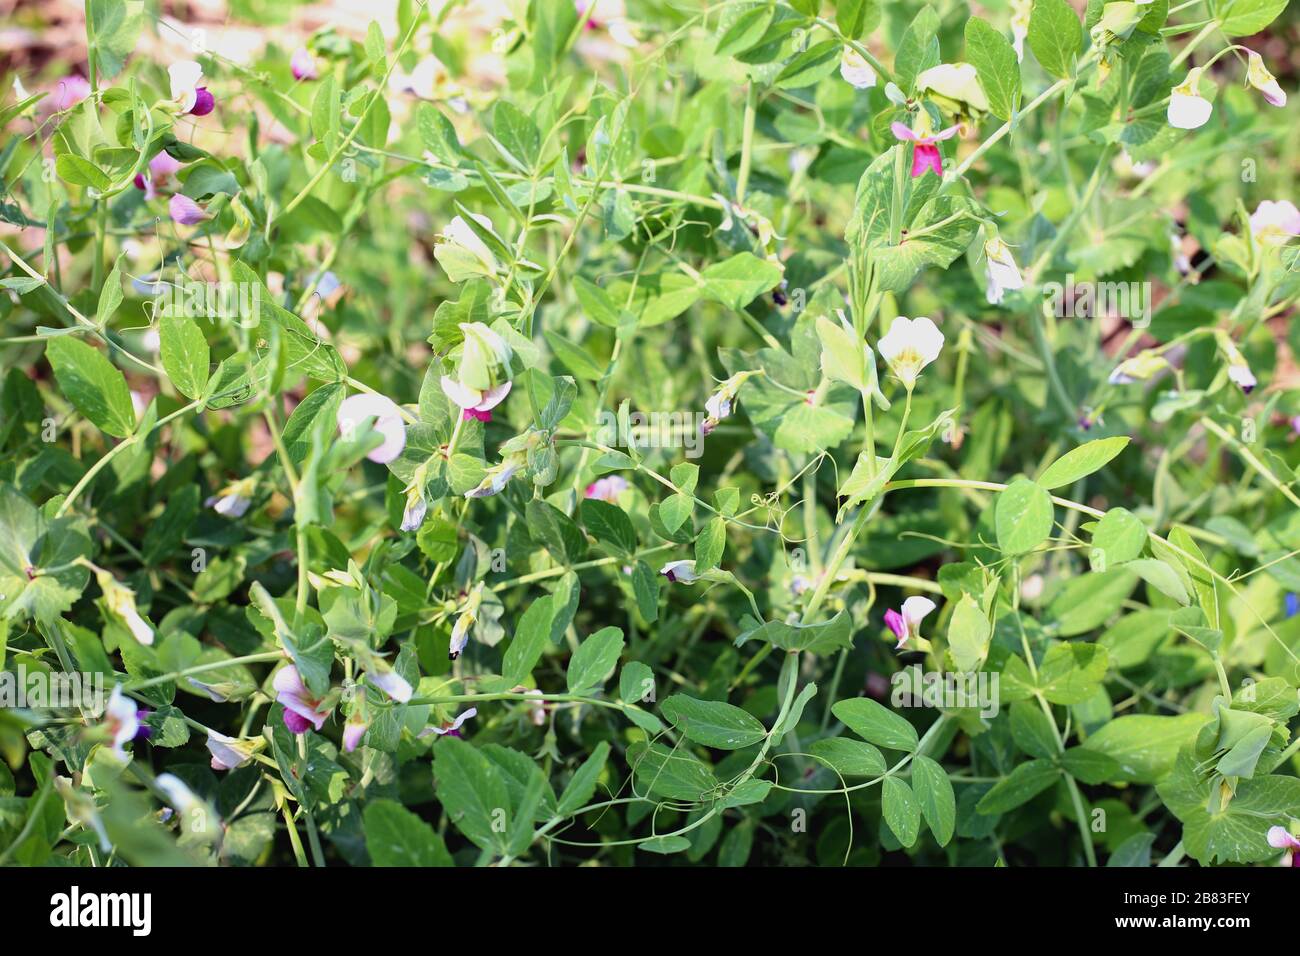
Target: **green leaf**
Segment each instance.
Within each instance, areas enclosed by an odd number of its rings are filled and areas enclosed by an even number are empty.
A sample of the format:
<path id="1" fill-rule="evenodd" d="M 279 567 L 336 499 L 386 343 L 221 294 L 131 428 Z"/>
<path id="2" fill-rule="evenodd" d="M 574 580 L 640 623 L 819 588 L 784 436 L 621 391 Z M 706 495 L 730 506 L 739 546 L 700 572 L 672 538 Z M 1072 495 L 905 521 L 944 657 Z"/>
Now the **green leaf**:
<path id="1" fill-rule="evenodd" d="M 1183 843 L 1189 854 L 1204 866 L 1219 863 L 1257 863 L 1276 858 L 1280 852 L 1267 843 L 1267 831 L 1272 826 L 1288 826 L 1300 804 L 1300 777 L 1273 775 L 1239 780 L 1234 794 L 1227 794 L 1217 774 L 1200 774 L 1191 746 L 1182 749 L 1168 778 L 1156 788 L 1166 806 L 1183 822 Z"/>
<path id="2" fill-rule="evenodd" d="M 1010 705 L 1010 729 L 1017 746 L 1032 758 L 1054 758 L 1058 751 L 1057 738 L 1051 722 L 1036 702 L 1017 700 Z"/>
<path id="3" fill-rule="evenodd" d="M 1037 59 L 1047 72 L 1059 78 L 1068 78 L 1073 74 L 1074 62 L 1082 42 L 1082 29 L 1078 16 L 1065 0 L 1034 0 L 1027 35 L 1027 43 Z"/>
<path id="4" fill-rule="evenodd" d="M 636 551 L 637 543 L 636 532 L 628 515 L 619 506 L 597 499 L 583 499 L 581 507 L 581 516 L 586 530 L 599 540 L 611 545 L 624 554 L 630 554 Z"/>
<path id="5" fill-rule="evenodd" d="M 773 85 L 780 89 L 795 89 L 810 86 L 833 74 L 839 66 L 843 47 L 839 40 L 828 40 L 811 47 L 794 57 L 778 75 Z"/>
<path id="6" fill-rule="evenodd" d="M 855 733 L 872 743 L 895 750 L 912 753 L 918 745 L 918 737 L 915 729 L 910 722 L 872 699 L 863 697 L 839 701 L 831 707 L 833 715 Z"/>
<path id="7" fill-rule="evenodd" d="M 715 516 L 706 523 L 696 539 L 695 546 L 696 572 L 701 573 L 718 566 L 724 551 L 726 542 L 726 522 L 721 516 Z"/>
<path id="8" fill-rule="evenodd" d="M 1211 719 L 1207 714 L 1189 713 L 1175 716 L 1145 715 L 1131 715 L 1119 717 L 1101 727 L 1086 739 L 1083 746 L 1087 749 L 1109 756 L 1119 764 L 1118 781 L 1146 784 L 1157 783 L 1171 771 L 1181 747 L 1192 741 L 1202 726 Z"/>
<path id="9" fill-rule="evenodd" d="M 1226 36 L 1249 36 L 1260 32 L 1277 18 L 1287 6 L 1288 0 L 1212 0 L 1211 10 L 1214 17 L 1220 21 L 1221 29 Z"/>
<path id="10" fill-rule="evenodd" d="M 1065 771 L 1080 782 L 1090 785 L 1098 785 L 1120 779 L 1120 766 L 1117 761 L 1103 753 L 1082 747 L 1072 747 L 1060 755 L 1060 762 Z"/>
<path id="11" fill-rule="evenodd" d="M 912 787 L 920 806 L 921 813 L 940 846 L 946 846 L 954 834 L 956 815 L 955 794 L 947 774 L 940 765 L 930 758 L 918 754 L 912 760 Z"/>
<path id="12" fill-rule="evenodd" d="M 976 811 L 983 816 L 1004 813 L 1026 803 L 1055 783 L 1060 778 L 1060 770 L 1048 760 L 1031 760 L 1015 767 L 1011 773 L 996 784 L 977 802 Z"/>
<path id="13" fill-rule="evenodd" d="M 573 564 L 586 554 L 587 540 L 573 519 L 548 502 L 537 499 L 528 501 L 526 512 L 529 533 L 532 538 L 545 546 L 555 560 L 567 564 Z"/>
<path id="14" fill-rule="evenodd" d="M 605 767 L 610 750 L 609 742 L 602 740 L 596 744 L 591 753 L 573 775 L 558 801 L 556 816 L 571 816 L 590 801 L 595 792 L 599 778 Z"/>
<path id="15" fill-rule="evenodd" d="M 809 750 L 812 754 L 846 777 L 875 777 L 883 775 L 888 770 L 883 756 L 877 748 L 867 743 L 840 737 L 819 740 L 810 745 Z"/>
<path id="16" fill-rule="evenodd" d="M 741 252 L 724 261 L 710 266 L 701 273 L 702 290 L 705 295 L 737 311 L 742 310 L 759 295 L 775 287 L 781 280 L 783 273 L 781 267 L 765 259 L 761 259 L 748 252 Z"/>
<path id="17" fill-rule="evenodd" d="M 699 802 L 710 792 L 718 787 L 718 781 L 710 769 L 696 757 L 682 749 L 672 750 L 660 743 L 649 745 L 639 742 L 628 748 L 628 759 L 633 771 L 634 792 L 641 795 L 652 794 L 670 799 Z"/>
<path id="18" fill-rule="evenodd" d="M 653 700 L 655 686 L 652 668 L 640 661 L 631 661 L 623 667 L 620 674 L 619 689 L 620 699 L 626 703 L 638 704 Z"/>
<path id="19" fill-rule="evenodd" d="M 617 665 L 624 646 L 623 632 L 618 627 L 610 626 L 600 630 L 582 642 L 572 656 L 567 671 L 566 680 L 569 693 L 574 694 L 584 693 L 601 685 Z"/>
<path id="20" fill-rule="evenodd" d="M 1103 571 L 1134 559 L 1140 555 L 1147 541 L 1147 531 L 1141 520 L 1124 508 L 1111 508 L 1097 524 L 1092 535 L 1093 551 L 1090 557 L 1092 571 Z"/>
<path id="21" fill-rule="evenodd" d="M 921 810 L 910 787 L 904 782 L 896 777 L 891 776 L 884 778 L 882 785 L 882 809 L 885 822 L 903 847 L 909 847 L 914 845 L 919 835 L 921 816 Z"/>
<path id="22" fill-rule="evenodd" d="M 465 837 L 482 849 L 504 852 L 506 843 L 504 828 L 510 809 L 509 795 L 500 772 L 495 765 L 469 743 L 449 735 L 441 739 L 434 751 L 433 768 L 436 794 L 450 820 Z"/>
<path id="23" fill-rule="evenodd" d="M 876 0 L 835 0 L 836 23 L 844 37 L 851 40 L 859 39 L 879 22 L 881 13 Z"/>
<path id="24" fill-rule="evenodd" d="M 88 557 L 93 549 L 81 520 L 70 518 L 49 519 L 11 485 L 0 483 L 0 635 L 5 632 L 7 620 L 20 620 L 29 616 L 41 621 L 52 621 L 71 608 L 86 587 L 90 571 L 74 562 L 79 557 Z M 0 636 L 0 645 L 7 642 Z"/>
<path id="25" fill-rule="evenodd" d="M 916 76 L 940 62 L 940 52 L 937 34 L 941 24 L 939 17 L 931 6 L 927 5 L 920 9 L 904 33 L 896 52 L 894 68 L 895 82 L 906 93 L 914 92 Z"/>
<path id="26" fill-rule="evenodd" d="M 119 267 L 116 263 L 101 288 L 97 305 L 95 324 L 102 330 L 112 318 L 123 300 L 122 285 L 122 275 Z"/>
<path id="27" fill-rule="evenodd" d="M 658 574 L 643 560 L 638 560 L 632 569 L 632 584 L 638 612 L 647 623 L 652 623 L 658 619 L 658 602 L 661 582 Z"/>
<path id="28" fill-rule="evenodd" d="M 1038 485 L 1050 490 L 1069 485 L 1099 470 L 1121 453 L 1131 440 L 1126 436 L 1117 436 L 1090 441 L 1071 450 L 1052 463 L 1037 480 Z"/>
<path id="29" fill-rule="evenodd" d="M 547 597 L 533 600 L 520 619 L 513 638 L 503 657 L 502 664 L 502 676 L 506 684 L 513 686 L 523 683 L 530 674 L 550 642 L 552 621 L 554 617 L 553 598 Z"/>
<path id="30" fill-rule="evenodd" d="M 504 100 L 498 100 L 492 111 L 492 129 L 494 137 L 508 156 L 517 161 L 523 172 L 531 171 L 538 162 L 541 146 L 541 133 L 531 119 L 512 104 Z"/>
<path id="31" fill-rule="evenodd" d="M 543 334 L 555 355 L 574 376 L 588 381 L 599 381 L 605 375 L 605 370 L 587 351 L 552 331 L 546 330 Z"/>
<path id="32" fill-rule="evenodd" d="M 87 159 L 71 153 L 64 153 L 57 156 L 55 163 L 55 169 L 60 178 L 72 185 L 91 187 L 102 192 L 109 189 L 112 183 L 108 175 Z"/>
<path id="33" fill-rule="evenodd" d="M 379 867 L 447 867 L 455 865 L 441 837 L 426 822 L 394 800 L 380 798 L 367 801 L 363 815 L 366 846 L 373 865 Z"/>
<path id="34" fill-rule="evenodd" d="M 1161 560 L 1148 558 L 1129 561 L 1121 567 L 1135 573 L 1152 587 L 1183 605 L 1190 603 L 1190 597 L 1179 576 L 1171 565 Z"/>
<path id="35" fill-rule="evenodd" d="M 207 341 L 197 323 L 187 316 L 166 314 L 161 321 L 161 357 L 164 369 L 177 390 L 189 399 L 197 399 L 203 394 L 208 382 L 210 351 Z"/>
<path id="36" fill-rule="evenodd" d="M 1038 669 L 1038 689 L 1049 702 L 1064 705 L 1072 705 L 1082 703 L 1094 694 L 1107 671 L 1109 660 L 1106 649 L 1095 644 L 1079 643 L 1065 643 L 1051 646 Z"/>
<path id="37" fill-rule="evenodd" d="M 699 700 L 677 693 L 662 702 L 661 712 L 686 738 L 702 745 L 718 749 L 737 750 L 758 743 L 767 735 L 764 725 L 746 711 L 721 701 Z"/>
<path id="38" fill-rule="evenodd" d="M 998 497 L 995 512 L 995 527 L 999 548 L 1007 555 L 1021 555 L 1035 550 L 1051 534 L 1054 518 L 1053 505 L 1048 491 L 1038 483 L 1021 478 L 1010 484 Z"/>
<path id="39" fill-rule="evenodd" d="M 809 625 L 787 624 L 781 621 L 769 621 L 751 630 L 743 632 L 735 641 L 737 647 L 750 640 L 762 640 L 784 651 L 806 651 L 816 654 L 826 654 L 838 650 L 846 650 L 852 648 L 853 625 L 850 615 L 845 611 L 841 611 L 829 621 Z"/>
<path id="40" fill-rule="evenodd" d="M 678 493 L 674 493 L 663 500 L 659 505 L 659 516 L 666 530 L 671 534 L 675 533 L 692 513 L 694 506 L 694 500 L 689 496 Z"/>
<path id="41" fill-rule="evenodd" d="M 610 328 L 619 328 L 622 323 L 622 312 L 605 290 L 579 275 L 573 278 L 573 289 L 584 314 L 588 319 Z"/>
<path id="42" fill-rule="evenodd" d="M 64 394 L 86 418 L 106 433 L 124 439 L 134 432 L 137 422 L 125 377 L 103 354 L 93 347 L 70 336 L 59 336 L 49 340 L 46 345 L 46 355 Z"/>
<path id="43" fill-rule="evenodd" d="M 718 39 L 715 53 L 719 56 L 727 56 L 744 52 L 757 44 L 765 35 L 774 15 L 774 6 L 768 3 L 755 3 L 740 12 Z"/>
<path id="44" fill-rule="evenodd" d="M 1021 95 L 1021 82 L 1020 65 L 1013 47 L 1003 34 L 979 17 L 973 16 L 966 22 L 965 33 L 967 60 L 975 66 L 980 84 L 986 94 L 991 113 L 1008 122 L 1018 108 Z"/>

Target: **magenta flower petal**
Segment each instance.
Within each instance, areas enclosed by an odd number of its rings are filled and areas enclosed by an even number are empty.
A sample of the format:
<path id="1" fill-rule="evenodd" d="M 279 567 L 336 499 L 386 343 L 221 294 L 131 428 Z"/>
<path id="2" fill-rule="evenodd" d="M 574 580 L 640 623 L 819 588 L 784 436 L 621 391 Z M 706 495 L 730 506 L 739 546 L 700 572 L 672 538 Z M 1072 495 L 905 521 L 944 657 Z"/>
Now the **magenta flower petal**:
<path id="1" fill-rule="evenodd" d="M 283 713 L 284 722 L 290 731 L 295 734 L 302 734 L 312 727 L 312 722 L 291 710 L 285 709 Z"/>
<path id="2" fill-rule="evenodd" d="M 923 175 L 927 170 L 931 170 L 937 175 L 942 175 L 942 164 L 941 155 L 937 146 L 925 143 L 919 143 L 914 146 L 913 161 L 911 171 L 911 178 L 917 178 Z"/>
<path id="3" fill-rule="evenodd" d="M 908 634 L 908 630 L 906 622 L 902 615 L 897 611 L 893 609 L 887 609 L 884 615 L 884 622 L 901 642 L 907 639 Z"/>
<path id="4" fill-rule="evenodd" d="M 195 92 L 196 96 L 194 105 L 189 111 L 191 115 L 198 116 L 204 116 L 212 112 L 215 106 L 215 100 L 212 94 L 204 87 L 198 87 Z"/>

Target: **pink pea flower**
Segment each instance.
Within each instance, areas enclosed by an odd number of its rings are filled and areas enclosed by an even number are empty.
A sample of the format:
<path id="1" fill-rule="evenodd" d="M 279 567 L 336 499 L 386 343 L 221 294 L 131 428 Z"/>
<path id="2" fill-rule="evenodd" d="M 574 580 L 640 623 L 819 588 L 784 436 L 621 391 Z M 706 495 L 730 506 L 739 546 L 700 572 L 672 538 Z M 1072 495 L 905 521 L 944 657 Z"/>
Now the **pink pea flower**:
<path id="1" fill-rule="evenodd" d="M 463 410 L 463 419 L 467 420 L 476 419 L 483 422 L 490 422 L 492 418 L 491 410 L 503 401 L 511 391 L 512 381 L 507 381 L 493 388 L 481 390 L 466 386 L 446 375 L 441 378 L 441 386 L 446 396 L 455 404 Z"/>
<path id="2" fill-rule="evenodd" d="M 1272 847 L 1285 850 L 1281 865 L 1300 868 L 1300 839 L 1290 833 L 1286 827 L 1274 826 L 1267 831 L 1267 842 Z"/>
<path id="3" fill-rule="evenodd" d="M 950 138 L 957 134 L 959 127 L 953 126 L 936 133 L 930 133 L 922 131 L 915 131 L 897 121 L 891 124 L 891 130 L 900 141 L 908 141 L 914 144 L 911 178 L 918 178 L 930 169 L 937 175 L 942 176 L 942 158 L 936 143 Z M 927 128 L 928 121 L 922 121 Z"/>
<path id="4" fill-rule="evenodd" d="M 901 612 L 890 609 L 886 611 L 884 617 L 885 623 L 899 640 L 895 650 L 901 650 L 909 640 L 918 637 L 921 622 L 936 606 L 935 602 L 925 597 L 913 596 L 903 602 Z"/>
<path id="5" fill-rule="evenodd" d="M 90 84 L 87 79 L 76 74 L 70 74 L 58 81 L 54 97 L 54 104 L 57 110 L 61 112 L 72 108 L 87 98 L 92 92 Z"/>
<path id="6" fill-rule="evenodd" d="M 276 699 L 284 708 L 284 722 L 293 734 L 303 734 L 311 726 L 320 731 L 329 715 L 331 708 L 323 705 L 320 699 L 313 696 L 303 681 L 296 667 L 291 664 L 278 671 L 273 679 L 273 686 L 277 693 Z"/>
<path id="7" fill-rule="evenodd" d="M 173 100 L 179 105 L 181 113 L 197 116 L 208 115 L 215 108 L 215 99 L 206 87 L 199 85 L 203 76 L 202 66 L 195 61 L 187 60 L 171 64 L 168 69 L 171 95 Z"/>
<path id="8" fill-rule="evenodd" d="M 315 61 L 310 52 L 305 48 L 298 48 L 291 57 L 290 65 L 292 74 L 296 80 L 314 80 L 318 78 L 318 73 Z"/>
<path id="9" fill-rule="evenodd" d="M 192 199 L 180 193 L 175 193 L 169 201 L 169 213 L 172 220 L 181 225 L 194 225 L 208 219 L 208 214 L 200 205 Z"/>
<path id="10" fill-rule="evenodd" d="M 147 173 L 137 174 L 133 180 L 135 187 L 145 192 L 145 198 L 151 200 L 157 197 L 157 189 L 168 181 L 175 173 L 184 168 L 184 164 L 170 156 L 166 151 L 161 151 L 149 161 Z"/>
<path id="11" fill-rule="evenodd" d="M 350 396 L 341 403 L 337 415 L 337 420 L 340 430 L 345 436 L 349 436 L 361 422 L 367 419 L 373 419 L 373 427 L 384 439 L 381 445 L 368 453 L 366 457 L 372 461 L 383 464 L 390 462 L 397 458 L 405 447 L 406 431 L 399 407 L 387 397 L 371 393 L 361 393 Z"/>
<path id="12" fill-rule="evenodd" d="M 211 766 L 213 770 L 226 771 L 243 767 L 251 761 L 258 747 L 257 742 L 228 737 L 210 729 L 206 745 L 211 755 Z"/>
<path id="13" fill-rule="evenodd" d="M 617 504 L 619 496 L 631 486 L 626 479 L 617 475 L 611 475 L 596 480 L 585 487 L 585 498 L 600 500 L 612 504 Z"/>

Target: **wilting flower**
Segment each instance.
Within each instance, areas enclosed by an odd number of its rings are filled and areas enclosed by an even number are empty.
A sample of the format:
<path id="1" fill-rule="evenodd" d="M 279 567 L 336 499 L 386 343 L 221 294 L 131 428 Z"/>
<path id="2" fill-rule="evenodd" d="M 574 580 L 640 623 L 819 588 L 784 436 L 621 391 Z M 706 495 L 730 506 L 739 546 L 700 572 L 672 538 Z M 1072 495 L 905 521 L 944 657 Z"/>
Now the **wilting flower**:
<path id="1" fill-rule="evenodd" d="M 180 193 L 175 193 L 169 201 L 169 215 L 174 222 L 181 225 L 194 225 L 204 221 L 209 218 L 207 212 L 194 200 Z"/>
<path id="2" fill-rule="evenodd" d="M 199 85 L 204 75 L 200 64 L 190 59 L 171 64 L 168 69 L 172 100 L 179 104 L 181 112 L 197 116 L 204 116 L 211 112 L 215 105 L 214 97 L 205 87 Z"/>
<path id="3" fill-rule="evenodd" d="M 290 66 L 293 77 L 297 80 L 314 80 L 318 78 L 318 73 L 316 63 L 310 52 L 305 48 L 300 47 L 291 55 Z"/>
<path id="4" fill-rule="evenodd" d="M 193 677 L 187 677 L 187 684 L 209 697 L 214 702 L 227 702 L 233 693 L 238 689 L 238 685 L 231 681 L 210 683 L 201 681 Z"/>
<path id="5" fill-rule="evenodd" d="M 924 110 L 918 114 L 916 131 L 897 121 L 891 124 L 891 130 L 900 141 L 908 141 L 914 143 L 911 173 L 912 178 L 920 177 L 929 169 L 937 175 L 942 175 L 942 158 L 936 143 L 948 139 L 957 134 L 959 127 L 955 125 L 936 133 L 932 132 L 931 122 L 928 115 Z"/>
<path id="6" fill-rule="evenodd" d="M 228 737 L 213 730 L 208 731 L 207 747 L 211 755 L 211 768 L 220 771 L 237 769 L 249 763 L 261 745 L 259 741 L 251 741 Z"/>
<path id="7" fill-rule="evenodd" d="M 1273 826 L 1268 830 L 1266 838 L 1269 845 L 1275 848 L 1284 850 L 1285 852 L 1280 862 L 1283 866 L 1300 867 L 1300 839 L 1290 833 L 1286 827 L 1280 826 Z"/>
<path id="8" fill-rule="evenodd" d="M 524 458 L 520 455 L 513 455 L 505 458 L 500 462 L 486 470 L 485 476 L 479 484 L 465 493 L 465 498 L 478 498 L 487 497 L 500 493 L 508 482 L 524 467 Z"/>
<path id="9" fill-rule="evenodd" d="M 141 173 L 136 175 L 133 180 L 135 187 L 145 192 L 146 199 L 152 200 L 158 195 L 157 189 L 166 183 L 175 173 L 184 168 L 184 164 L 174 158 L 164 150 L 160 152 L 149 161 L 147 173 Z"/>
<path id="10" fill-rule="evenodd" d="M 427 514 L 428 507 L 423 495 L 423 483 L 413 484 L 408 491 L 400 529 L 404 532 L 415 531 L 421 526 Z"/>
<path id="11" fill-rule="evenodd" d="M 313 695 L 304 683 L 296 666 L 288 665 L 277 671 L 273 679 L 273 686 L 276 691 L 276 699 L 284 708 L 284 722 L 293 734 L 303 734 L 311 726 L 320 731 L 329 715 L 332 708 Z"/>
<path id="12" fill-rule="evenodd" d="M 878 351 L 907 390 L 911 392 L 922 369 L 937 358 L 944 343 L 944 337 L 930 318 L 924 316 L 911 319 L 899 316 L 893 320 L 887 333 L 878 341 Z"/>
<path id="13" fill-rule="evenodd" d="M 255 477 L 251 476 L 229 484 L 205 500 L 205 506 L 213 508 L 216 512 L 230 518 L 241 518 L 248 510 L 252 503 L 252 498 L 257 482 Z"/>
<path id="14" fill-rule="evenodd" d="M 1161 370 L 1168 367 L 1168 362 L 1161 355 L 1148 351 L 1143 351 L 1137 355 L 1127 359 L 1120 363 L 1110 375 L 1108 380 L 1110 384 L 1131 384 L 1138 381 L 1145 381 Z"/>
<path id="15" fill-rule="evenodd" d="M 1287 96 L 1265 65 L 1261 56 L 1253 51 L 1248 51 L 1247 79 L 1249 84 L 1261 92 L 1266 102 L 1275 107 L 1285 107 L 1287 100 Z"/>
<path id="16" fill-rule="evenodd" d="M 1260 202 L 1249 220 L 1252 236 L 1260 243 L 1274 245 L 1283 243 L 1300 234 L 1300 210 L 1289 200 L 1272 201 L 1266 200 Z"/>
<path id="17" fill-rule="evenodd" d="M 521 685 L 512 689 L 512 693 L 521 693 L 530 698 L 537 698 L 537 700 L 528 702 L 528 714 L 533 725 L 539 727 L 545 725 L 547 717 L 547 707 L 544 697 L 544 693 L 539 689 L 529 689 Z"/>
<path id="18" fill-rule="evenodd" d="M 1245 357 L 1232 339 L 1224 332 L 1218 332 L 1216 336 L 1216 341 L 1228 364 L 1228 376 L 1230 380 L 1240 387 L 1245 394 L 1249 394 L 1257 385 L 1257 381 L 1251 370 Z"/>
<path id="19" fill-rule="evenodd" d="M 1196 129 L 1205 124 L 1209 119 L 1212 112 L 1212 103 L 1199 95 L 1199 80 L 1202 68 L 1198 67 L 1190 70 L 1184 82 L 1171 91 L 1167 112 L 1168 123 L 1174 127 L 1184 129 Z"/>
<path id="20" fill-rule="evenodd" d="M 115 685 L 105 709 L 102 726 L 112 738 L 112 751 L 119 760 L 124 762 L 131 759 L 124 749 L 125 743 L 136 740 L 140 729 L 139 709 L 136 704 L 124 695 L 120 685 Z"/>
<path id="21" fill-rule="evenodd" d="M 483 585 L 480 581 L 470 592 L 455 622 L 449 641 L 449 660 L 456 660 L 463 651 L 468 639 L 471 628 L 476 622 L 478 609 L 481 605 L 483 594 Z"/>
<path id="22" fill-rule="evenodd" d="M 742 371 L 725 380 L 716 392 L 712 394 L 705 404 L 707 415 L 705 420 L 701 425 L 701 432 L 705 435 L 710 434 L 722 420 L 730 416 L 734 409 L 734 403 L 740 388 L 747 379 L 756 373 L 752 371 Z"/>
<path id="23" fill-rule="evenodd" d="M 886 624 L 899 640 L 895 650 L 902 649 L 908 640 L 919 637 L 921 622 L 936 606 L 935 602 L 928 598 L 920 596 L 913 596 L 905 600 L 901 607 L 901 612 L 890 609 L 885 612 L 884 619 Z"/>
<path id="24" fill-rule="evenodd" d="M 358 703 L 345 725 L 342 738 L 344 752 L 353 753 L 359 745 L 369 726 L 365 711 L 362 705 Z"/>
<path id="25" fill-rule="evenodd" d="M 53 102 L 57 111 L 64 111 L 72 108 L 87 98 L 92 92 L 90 84 L 86 78 L 76 74 L 69 74 L 58 82 Z"/>
<path id="26" fill-rule="evenodd" d="M 345 437 L 349 437 L 360 423 L 367 419 L 373 419 L 372 427 L 383 437 L 383 442 L 365 456 L 370 460 L 382 464 L 393 461 L 401 454 L 406 442 L 406 430 L 399 407 L 387 397 L 373 393 L 359 393 L 350 396 L 341 403 L 337 415 L 337 420 L 340 431 Z"/>
<path id="27" fill-rule="evenodd" d="M 99 568 L 95 568 L 96 577 L 103 594 L 104 605 L 109 612 L 124 624 L 139 643 L 152 646 L 154 639 L 154 632 L 152 627 L 136 608 L 134 591 L 116 580 L 112 574 Z"/>
<path id="28" fill-rule="evenodd" d="M 660 571 L 671 583 L 691 583 L 698 579 L 695 568 L 696 564 L 695 560 L 680 560 L 667 563 Z"/>
<path id="29" fill-rule="evenodd" d="M 482 391 L 465 386 L 445 374 L 441 379 L 441 386 L 445 395 L 455 404 L 462 409 L 462 416 L 465 420 L 476 419 L 483 422 L 490 422 L 492 418 L 491 410 L 507 397 L 512 387 L 512 382 L 508 381 L 496 387 Z"/>
<path id="30" fill-rule="evenodd" d="M 418 736 L 422 738 L 431 735 L 461 737 L 460 729 L 465 722 L 477 715 L 477 710 L 474 706 L 459 714 L 454 720 L 437 727 L 428 727 L 421 731 Z"/>
<path id="31" fill-rule="evenodd" d="M 443 232 L 434 250 L 435 259 L 443 268 L 452 282 L 459 282 L 475 276 L 492 276 L 498 271 L 499 263 L 495 256 L 480 237 L 461 216 L 455 216 Z M 485 229 L 492 230 L 492 224 L 488 217 L 480 214 L 473 214 L 472 218 Z"/>
<path id="32" fill-rule="evenodd" d="M 610 475 L 598 479 L 586 486 L 584 494 L 586 499 L 594 499 L 604 501 L 611 504 L 617 504 L 619 496 L 630 487 L 629 482 L 621 476 L 615 475 Z"/>
<path id="33" fill-rule="evenodd" d="M 978 79 L 976 68 L 968 63 L 938 64 L 916 76 L 916 87 L 918 91 L 928 93 L 937 99 L 949 101 L 953 107 L 965 106 L 977 112 L 987 112 L 989 108 L 987 97 Z"/>
<path id="34" fill-rule="evenodd" d="M 857 89 L 867 89 L 875 86 L 877 82 L 877 76 L 873 67 L 856 49 L 846 46 L 843 52 L 840 65 L 840 73 L 842 78 Z"/>
<path id="35" fill-rule="evenodd" d="M 1020 272 L 1009 248 L 1000 238 L 996 236 L 985 243 L 984 249 L 986 258 L 987 301 L 991 304 L 1001 304 L 1006 291 L 1022 289 L 1024 284 Z"/>

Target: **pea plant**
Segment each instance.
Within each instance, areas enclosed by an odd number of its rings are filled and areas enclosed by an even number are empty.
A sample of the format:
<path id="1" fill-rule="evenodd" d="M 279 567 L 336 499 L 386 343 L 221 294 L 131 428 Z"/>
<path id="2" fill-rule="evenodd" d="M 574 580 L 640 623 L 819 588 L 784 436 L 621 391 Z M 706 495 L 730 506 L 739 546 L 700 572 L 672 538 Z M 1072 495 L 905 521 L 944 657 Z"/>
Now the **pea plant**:
<path id="1" fill-rule="evenodd" d="M 306 23 L 294 5 L 233 0 L 221 23 L 186 5 L 86 0 L 85 49 L 7 76 L 0 97 L 0 363 L 0 864 L 287 865 L 1208 865 L 1299 861 L 1300 519 L 1296 315 L 1300 213 L 1292 201 L 1300 128 L 1286 92 L 1299 22 L 1284 0 L 995 0 L 978 7 L 953 0 L 400 0 L 390 21 Z"/>

